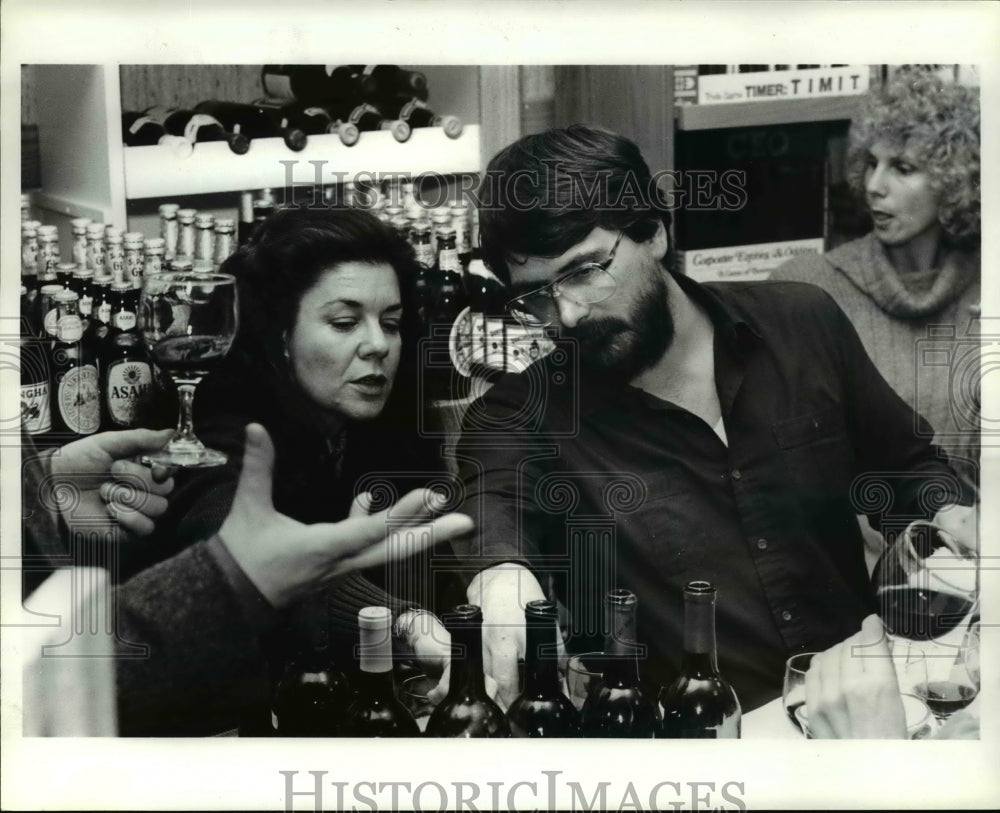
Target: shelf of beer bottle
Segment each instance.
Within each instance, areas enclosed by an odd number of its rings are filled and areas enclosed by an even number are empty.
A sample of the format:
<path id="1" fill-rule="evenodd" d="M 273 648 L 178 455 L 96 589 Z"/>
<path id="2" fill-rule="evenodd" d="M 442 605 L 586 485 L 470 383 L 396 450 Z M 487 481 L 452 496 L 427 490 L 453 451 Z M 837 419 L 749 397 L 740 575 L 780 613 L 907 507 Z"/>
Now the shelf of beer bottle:
<path id="1" fill-rule="evenodd" d="M 676 111 L 677 128 L 681 130 L 696 130 L 773 125 L 806 122 L 851 119 L 857 110 L 861 96 L 837 96 L 830 97 L 741 102 L 677 106 Z"/>
<path id="2" fill-rule="evenodd" d="M 128 199 L 232 192 L 254 188 L 276 188 L 319 183 L 324 185 L 360 177 L 367 179 L 391 173 L 403 173 L 415 176 L 423 173 L 454 174 L 481 171 L 480 130 L 479 125 L 467 125 L 459 139 L 448 138 L 441 127 L 415 128 L 407 142 L 397 142 L 389 131 L 364 132 L 356 144 L 347 148 L 334 134 L 312 135 L 302 151 L 292 152 L 280 138 L 256 139 L 245 156 L 233 154 L 226 143 L 218 142 L 198 143 L 191 155 L 180 157 L 168 146 L 125 147 L 124 152 L 125 191 Z"/>

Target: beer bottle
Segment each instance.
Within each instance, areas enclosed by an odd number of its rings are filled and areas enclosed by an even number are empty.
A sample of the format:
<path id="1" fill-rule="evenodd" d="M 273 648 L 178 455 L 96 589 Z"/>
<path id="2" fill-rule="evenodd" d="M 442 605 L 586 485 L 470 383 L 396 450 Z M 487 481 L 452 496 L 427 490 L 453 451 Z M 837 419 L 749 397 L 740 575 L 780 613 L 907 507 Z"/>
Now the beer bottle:
<path id="1" fill-rule="evenodd" d="M 100 397 L 97 361 L 91 346 L 83 340 L 83 330 L 78 311 L 78 296 L 74 291 L 61 290 L 56 296 L 59 314 L 56 329 L 56 338 L 52 353 L 52 379 L 50 387 L 53 402 L 52 415 L 53 434 L 61 439 L 70 440 L 97 432 L 100 426 Z"/>
<path id="2" fill-rule="evenodd" d="M 20 341 L 20 409 L 22 429 L 37 441 L 51 430 L 50 378 L 51 374 L 49 364 L 48 341 L 39 339 L 22 317 L 22 335 Z M 26 302 L 25 307 L 30 310 L 31 304 Z"/>
<path id="3" fill-rule="evenodd" d="M 123 332 L 115 335 L 104 350 L 101 374 L 101 393 L 102 431 L 136 428 L 147 423 L 147 412 L 153 393 L 152 369 L 145 348 L 137 334 L 133 332 Z"/>
<path id="4" fill-rule="evenodd" d="M 164 242 L 164 261 L 168 262 L 176 256 L 179 232 L 178 217 L 179 205 L 175 203 L 165 203 L 158 207 L 160 219 L 160 235 Z"/>
<path id="5" fill-rule="evenodd" d="M 111 296 L 111 315 L 109 336 L 113 337 L 121 333 L 137 333 L 138 302 L 140 291 L 127 282 L 121 283 L 112 283 L 110 290 Z"/>

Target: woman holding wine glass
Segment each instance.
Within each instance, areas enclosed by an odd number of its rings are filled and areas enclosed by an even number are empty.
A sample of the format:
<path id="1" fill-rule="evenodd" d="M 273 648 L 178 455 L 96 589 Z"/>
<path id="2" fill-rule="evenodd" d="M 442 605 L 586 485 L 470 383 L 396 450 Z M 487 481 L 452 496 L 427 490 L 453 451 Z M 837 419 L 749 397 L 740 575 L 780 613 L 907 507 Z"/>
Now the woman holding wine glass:
<path id="1" fill-rule="evenodd" d="M 193 416 L 199 439 L 229 457 L 226 465 L 179 473 L 166 517 L 158 523 L 159 555 L 215 533 L 228 510 L 239 476 L 244 428 L 250 421 L 264 425 L 275 444 L 274 505 L 282 513 L 304 523 L 344 520 L 356 498 L 374 513 L 413 489 L 426 486 L 445 493 L 449 484 L 433 444 L 418 434 L 418 421 L 425 417 L 417 402 L 416 311 L 411 302 L 411 281 L 417 268 L 406 240 L 369 213 L 357 210 L 281 209 L 260 225 L 249 243 L 227 260 L 219 270 L 236 278 L 240 307 L 240 329 L 225 363 L 200 386 Z M 450 652 L 449 637 L 436 617 L 420 608 L 431 605 L 430 574 L 395 570 L 368 574 L 373 579 L 415 585 L 413 593 L 396 597 L 360 574 L 339 579 L 325 592 L 304 599 L 283 617 L 287 632 L 273 658 L 276 663 L 310 647 L 331 651 L 341 667 L 352 661 L 358 611 L 365 606 L 389 606 L 396 620 L 395 631 L 412 647 L 422 667 L 439 670 Z M 444 499 L 434 510 L 448 509 Z"/>

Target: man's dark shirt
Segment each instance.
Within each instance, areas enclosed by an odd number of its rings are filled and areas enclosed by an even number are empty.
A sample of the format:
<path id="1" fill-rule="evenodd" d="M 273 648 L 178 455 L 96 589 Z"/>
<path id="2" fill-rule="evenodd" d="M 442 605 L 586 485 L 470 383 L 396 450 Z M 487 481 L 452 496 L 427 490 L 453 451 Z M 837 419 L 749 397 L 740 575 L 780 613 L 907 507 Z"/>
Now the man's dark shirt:
<path id="1" fill-rule="evenodd" d="M 785 659 L 796 651 L 825 649 L 857 631 L 863 618 L 875 610 L 856 514 L 867 513 L 875 528 L 896 529 L 914 517 L 931 517 L 944 503 L 967 501 L 947 463 L 929 440 L 933 431 L 893 391 L 871 363 L 845 313 L 819 288 L 799 283 L 699 284 L 679 276 L 677 282 L 714 322 L 715 379 L 729 447 L 699 416 L 633 387 L 603 387 L 578 371 L 572 346 L 564 345 L 522 374 L 506 376 L 467 412 L 457 453 L 468 495 L 463 509 L 477 522 L 477 537 L 459 552 L 471 573 L 502 561 L 525 562 L 570 610 L 571 652 L 602 648 L 603 595 L 611 586 L 632 589 L 639 598 L 638 640 L 648 648 L 640 665 L 644 683 L 654 692 L 677 676 L 683 647 L 683 585 L 705 578 L 717 586 L 717 635 L 720 667 L 748 711 L 780 695 Z"/>

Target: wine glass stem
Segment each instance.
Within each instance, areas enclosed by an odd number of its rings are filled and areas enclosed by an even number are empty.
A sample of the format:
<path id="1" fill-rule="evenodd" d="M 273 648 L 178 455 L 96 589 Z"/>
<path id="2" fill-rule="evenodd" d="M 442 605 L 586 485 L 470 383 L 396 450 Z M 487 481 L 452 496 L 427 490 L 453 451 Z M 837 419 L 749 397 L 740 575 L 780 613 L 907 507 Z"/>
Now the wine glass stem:
<path id="1" fill-rule="evenodd" d="M 193 424 L 193 403 L 196 384 L 188 383 L 179 383 L 177 386 L 180 405 L 178 424 L 176 434 L 172 442 L 188 445 L 200 444 L 194 433 Z"/>

